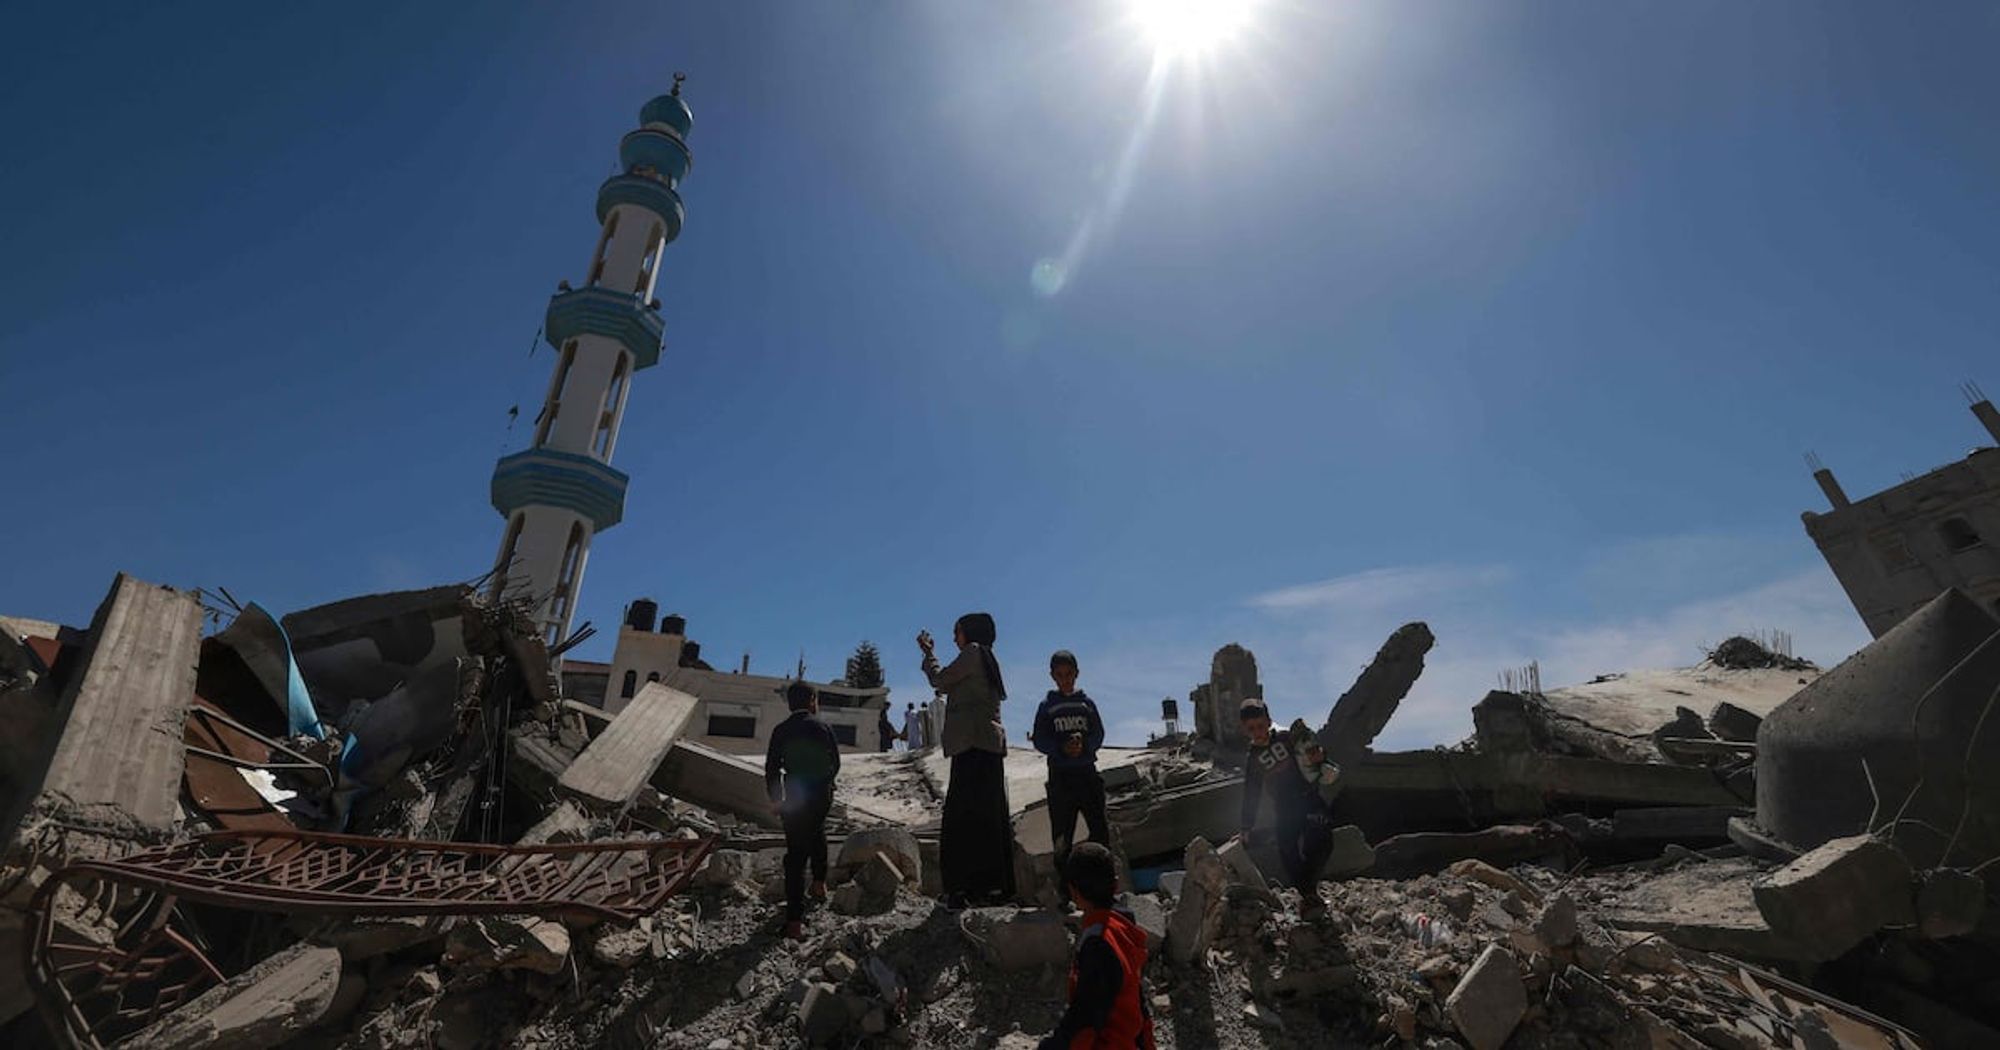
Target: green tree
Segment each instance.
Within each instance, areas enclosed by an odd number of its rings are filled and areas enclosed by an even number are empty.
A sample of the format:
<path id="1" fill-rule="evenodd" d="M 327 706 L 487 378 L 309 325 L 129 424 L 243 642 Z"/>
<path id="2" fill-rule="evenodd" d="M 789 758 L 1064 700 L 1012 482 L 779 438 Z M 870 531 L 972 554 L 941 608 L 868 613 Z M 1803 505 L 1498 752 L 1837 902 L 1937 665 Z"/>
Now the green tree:
<path id="1" fill-rule="evenodd" d="M 853 654 L 846 660 L 845 681 L 847 685 L 860 688 L 876 688 L 882 686 L 885 680 L 879 652 L 870 641 L 864 640 L 857 647 Z"/>

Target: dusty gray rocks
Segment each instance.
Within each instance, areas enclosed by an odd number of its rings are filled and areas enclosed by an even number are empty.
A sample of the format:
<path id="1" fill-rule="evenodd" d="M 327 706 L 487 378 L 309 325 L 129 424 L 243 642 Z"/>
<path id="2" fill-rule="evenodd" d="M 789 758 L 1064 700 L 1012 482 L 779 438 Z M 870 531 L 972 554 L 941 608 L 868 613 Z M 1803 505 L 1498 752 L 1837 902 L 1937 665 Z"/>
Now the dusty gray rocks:
<path id="1" fill-rule="evenodd" d="M 1066 966 L 1070 960 L 1072 948 L 1069 930 L 1054 913 L 1038 910 L 1020 911 L 1009 915 L 1006 909 L 975 909 L 964 913 L 962 928 L 970 940 L 982 950 L 990 961 L 1003 970 L 1021 970 L 1044 966 Z"/>
<path id="2" fill-rule="evenodd" d="M 1497 945 L 1488 945 L 1447 998 L 1446 1011 L 1456 1028 L 1474 1050 L 1497 1050 L 1504 1045 L 1527 1010 L 1527 997 L 1515 957 L 1508 950 Z"/>
<path id="3" fill-rule="evenodd" d="M 468 970 L 524 970 L 551 975 L 560 972 L 570 952 L 571 940 L 568 931 L 558 922 L 530 917 L 490 916 L 467 921 L 454 926 L 446 940 L 445 963 Z"/>
<path id="4" fill-rule="evenodd" d="M 1840 956 L 1885 925 L 1911 925 L 1916 923 L 1911 888 L 1914 875 L 1907 860 L 1889 843 L 1864 835 L 1832 840 L 1781 869 L 1757 878 L 1752 888 L 1757 908 L 1774 933 L 1799 947 L 1804 958 L 1827 961 Z"/>
<path id="5" fill-rule="evenodd" d="M 237 977 L 203 994 L 125 1045 L 140 1050 L 261 1050 L 293 1037 L 320 1020 L 329 1010 L 341 985 L 341 953 L 331 948 L 300 944 L 271 956 Z"/>

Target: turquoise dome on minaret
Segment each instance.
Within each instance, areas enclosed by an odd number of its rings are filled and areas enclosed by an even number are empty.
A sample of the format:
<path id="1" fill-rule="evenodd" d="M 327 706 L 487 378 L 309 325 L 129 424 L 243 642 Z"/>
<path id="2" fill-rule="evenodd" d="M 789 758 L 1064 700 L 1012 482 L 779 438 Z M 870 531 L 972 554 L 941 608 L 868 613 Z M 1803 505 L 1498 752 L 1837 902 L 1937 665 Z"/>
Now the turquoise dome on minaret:
<path id="1" fill-rule="evenodd" d="M 677 73 L 674 78 L 674 87 L 670 93 L 656 97 L 645 104 L 640 113 L 642 125 L 664 124 L 672 128 L 683 138 L 691 132 L 692 118 L 691 111 L 680 95 L 680 87 L 685 75 Z"/>

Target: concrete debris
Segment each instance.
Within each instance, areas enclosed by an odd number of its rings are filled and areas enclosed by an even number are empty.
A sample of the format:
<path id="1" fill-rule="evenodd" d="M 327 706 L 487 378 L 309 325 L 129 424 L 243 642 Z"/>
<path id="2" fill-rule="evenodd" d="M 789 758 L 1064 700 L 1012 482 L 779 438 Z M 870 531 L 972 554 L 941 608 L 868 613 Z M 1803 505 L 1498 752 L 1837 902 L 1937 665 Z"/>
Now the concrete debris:
<path id="1" fill-rule="evenodd" d="M 141 1050 L 258 1050 L 279 1044 L 307 1030 L 330 1011 L 342 982 L 342 957 L 335 949 L 299 944 L 271 956 L 244 973 L 194 999 L 166 1019 L 122 1045 Z"/>
<path id="2" fill-rule="evenodd" d="M 1724 701 L 1716 704 L 1711 710 L 1706 722 L 1706 727 L 1712 735 L 1719 739 L 1731 741 L 1755 741 L 1762 719 L 1759 715 L 1735 704 Z"/>
<path id="3" fill-rule="evenodd" d="M 565 693 L 537 626 L 514 607 L 456 586 L 354 599 L 283 617 L 284 632 L 248 613 L 225 642 L 185 629 L 194 598 L 120 578 L 91 632 L 11 620 L 0 640 L 0 711 L 19 731 L 0 740 L 0 794 L 25 820 L 0 872 L 0 1013 L 29 1004 L 18 960 L 33 957 L 31 896 L 51 885 L 50 923 L 65 952 L 114 945 L 125 914 L 98 916 L 53 872 L 246 821 L 267 835 L 272 868 L 299 867 L 299 888 L 335 874 L 303 841 L 346 820 L 354 836 L 549 848 L 531 867 L 465 857 L 379 874 L 384 909 L 245 921 L 177 907 L 164 920 L 199 951 L 144 963 L 213 968 L 179 992 L 121 991 L 136 1007 L 98 1014 L 103 1044 L 138 1033 L 132 1045 L 292 1045 L 317 1050 L 488 1047 L 1033 1046 L 1059 1015 L 1076 935 L 1055 882 L 1039 755 L 1009 755 L 1004 768 L 1017 831 L 1020 902 L 953 913 L 936 906 L 937 811 L 949 765 L 938 754 L 854 754 L 844 765 L 831 821 L 830 899 L 808 909 L 803 942 L 780 939 L 780 839 L 757 760 L 686 739 L 700 702 L 661 683 L 646 684 L 613 717 Z M 1878 657 L 1827 673 L 1729 640 L 1701 668 L 1617 674 L 1545 692 L 1533 677 L 1478 700 L 1472 740 L 1454 749 L 1372 751 L 1437 639 L 1421 622 L 1400 627 L 1332 709 L 1318 735 L 1343 769 L 1320 909 L 1304 908 L 1263 835 L 1237 841 L 1242 698 L 1264 695 L 1253 654 L 1225 645 L 1194 695 L 1193 733 L 1100 755 L 1125 906 L 1147 937 L 1147 991 L 1161 1047 L 1371 1045 L 1749 1047 L 1918 1045 L 1879 1013 L 1919 1026 L 1940 1046 L 2000 1027 L 2000 969 L 1982 864 L 1998 853 L 1978 712 L 2000 678 L 1980 678 L 1999 623 L 1947 603 L 1873 645 Z M 123 768 L 146 773 L 150 795 L 58 752 L 59 743 L 114 729 L 98 706 L 175 729 L 162 750 L 149 730 Z M 1806 797 L 1816 768 L 1837 782 L 1850 756 L 1867 755 L 1881 795 L 1874 834 L 1856 836 L 1878 801 L 1835 782 L 1824 804 Z M 585 853 L 611 841 L 696 848 L 672 876 Z M 577 908 L 550 885 L 655 891 L 644 909 Z M 396 912 L 446 884 L 484 902 L 458 914 Z M 547 896 L 568 903 L 534 915 L 493 914 L 497 904 Z M 1759 829 L 1778 864 L 1736 846 L 1738 825 Z M 116 655 L 165 638 L 153 664 Z M 0 1029 L 10 1037 L 43 1022 L 31 1013 Z M 1872 720 L 1861 697 L 1897 700 Z"/>
<path id="4" fill-rule="evenodd" d="M 1403 625 L 1393 632 L 1353 684 L 1334 704 L 1317 736 L 1331 761 L 1344 765 L 1358 758 L 1382 731 L 1422 672 L 1425 656 L 1435 643 L 1435 637 L 1425 623 L 1415 622 Z"/>
<path id="5" fill-rule="evenodd" d="M 1835 959 L 1886 925 L 1909 926 L 1916 922 L 1913 903 L 1913 872 L 1907 860 L 1888 842 L 1864 835 L 1831 840 L 1781 869 L 1758 878 L 1751 887 L 1757 908 L 1774 933 L 1801 946 L 1809 960 Z"/>
<path id="6" fill-rule="evenodd" d="M 1987 887 L 1985 881 L 1976 875 L 1952 869 L 1934 869 L 1922 874 L 1917 888 L 1916 907 L 1919 928 L 1925 937 L 1939 939 L 1963 936 L 1977 929 L 1987 910 Z"/>
<path id="7" fill-rule="evenodd" d="M 1509 1038 L 1527 1010 L 1527 998 L 1515 957 L 1499 945 L 1489 945 L 1460 980 L 1446 1001 L 1446 1011 L 1455 1027 L 1474 1050 L 1498 1050 Z"/>
<path id="8" fill-rule="evenodd" d="M 570 954 L 571 938 L 562 924 L 543 919 L 501 916 L 474 919 L 456 924 L 447 936 L 443 960 L 448 965 L 474 971 L 519 969 L 544 974 L 555 974 L 561 971 Z"/>

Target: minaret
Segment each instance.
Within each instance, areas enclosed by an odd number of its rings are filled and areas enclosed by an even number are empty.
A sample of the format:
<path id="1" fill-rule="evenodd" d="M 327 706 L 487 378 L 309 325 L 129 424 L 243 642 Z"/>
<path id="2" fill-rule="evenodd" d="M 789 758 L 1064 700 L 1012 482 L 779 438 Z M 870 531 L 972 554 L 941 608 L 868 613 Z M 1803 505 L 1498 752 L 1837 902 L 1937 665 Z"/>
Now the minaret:
<path id="1" fill-rule="evenodd" d="M 543 331 L 558 356 L 530 449 L 500 459 L 491 479 L 491 503 L 507 520 L 494 575 L 493 592 L 530 600 L 551 645 L 567 635 L 593 536 L 620 522 L 628 477 L 610 465 L 633 374 L 658 362 L 664 329 L 654 289 L 661 252 L 681 231 L 684 213 L 677 187 L 692 163 L 686 142 L 692 114 L 680 96 L 682 75 L 676 73 L 672 93 L 651 99 L 640 111 L 641 127 L 624 135 L 619 148 L 621 170 L 599 187 L 595 211 L 602 228 L 582 287 L 563 282 L 548 305 Z"/>

